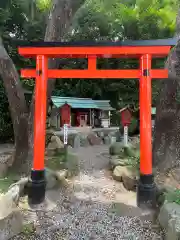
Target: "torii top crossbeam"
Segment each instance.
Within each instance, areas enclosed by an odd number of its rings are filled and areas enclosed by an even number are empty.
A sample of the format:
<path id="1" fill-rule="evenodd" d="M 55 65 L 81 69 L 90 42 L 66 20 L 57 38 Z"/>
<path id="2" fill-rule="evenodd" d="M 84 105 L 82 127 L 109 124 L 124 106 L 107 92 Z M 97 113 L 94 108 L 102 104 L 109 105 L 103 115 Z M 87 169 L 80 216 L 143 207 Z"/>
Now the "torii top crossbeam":
<path id="1" fill-rule="evenodd" d="M 113 42 L 91 42 L 87 41 L 83 42 L 33 42 L 28 44 L 24 43 L 21 43 L 19 49 L 19 54 L 25 57 L 32 58 L 36 58 L 36 56 L 45 56 L 48 58 L 88 58 L 88 69 L 80 70 L 70 70 L 48 69 L 48 78 L 112 78 L 116 79 L 125 78 L 140 78 L 139 71 L 135 69 L 127 70 L 126 69 L 120 70 L 110 70 L 96 69 L 96 62 L 97 58 L 139 58 L 143 55 L 148 53 L 152 58 L 165 57 L 169 52 L 171 47 L 176 43 L 177 39 L 165 39 L 161 40 L 149 40 L 135 41 Z M 163 70 L 151 69 L 151 78 L 167 78 L 167 71 Z M 22 78 L 23 77 L 31 78 L 36 76 L 36 71 L 31 69 L 25 69 L 21 71 Z"/>
<path id="2" fill-rule="evenodd" d="M 163 57 L 167 56 L 172 46 L 176 45 L 177 39 L 175 38 L 173 39 L 168 39 L 115 42 L 67 42 L 61 43 L 33 42 L 26 44 L 20 42 L 18 50 L 20 55 L 30 58 L 36 58 L 36 69 L 25 69 L 21 70 L 21 76 L 28 78 L 36 78 L 35 115 L 34 154 L 34 160 L 32 174 L 32 182 L 34 182 L 36 187 L 40 185 L 36 184 L 43 181 L 44 173 L 45 132 L 46 114 L 46 100 L 47 82 L 48 78 L 110 78 L 119 79 L 130 78 L 139 79 L 140 105 L 140 186 L 139 192 L 146 198 L 150 196 L 146 193 L 154 188 L 154 185 L 152 171 L 152 166 L 151 113 L 151 78 L 168 78 L 168 71 L 165 69 L 152 69 L 151 66 L 152 58 Z M 134 57 L 139 59 L 140 65 L 139 69 L 108 70 L 102 69 L 97 69 L 97 58 L 123 58 L 125 57 L 134 58 Z M 88 58 L 88 65 L 87 69 L 79 70 L 81 69 L 48 69 L 48 58 Z M 39 189 L 39 199 L 43 197 Z M 34 196 L 37 200 L 37 192 Z"/>

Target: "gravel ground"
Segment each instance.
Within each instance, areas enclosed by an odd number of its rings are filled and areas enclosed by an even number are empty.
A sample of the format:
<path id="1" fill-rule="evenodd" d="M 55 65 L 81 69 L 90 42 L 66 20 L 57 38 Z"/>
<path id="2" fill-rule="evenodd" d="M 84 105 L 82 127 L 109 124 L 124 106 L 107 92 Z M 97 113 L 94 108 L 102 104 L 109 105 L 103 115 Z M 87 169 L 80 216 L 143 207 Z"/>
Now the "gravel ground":
<path id="1" fill-rule="evenodd" d="M 48 192 L 47 197 L 50 202 L 58 202 L 55 208 L 51 211 L 46 212 L 44 211 L 28 212 L 27 216 L 28 220 L 33 219 L 36 225 L 36 233 L 32 234 L 28 233 L 17 236 L 12 240 L 64 240 L 112 240 L 153 240 L 163 239 L 162 233 L 159 230 L 158 226 L 153 225 L 150 221 L 140 219 L 141 212 L 135 205 L 135 193 L 128 192 L 122 187 L 121 183 L 115 182 L 109 175 L 106 169 L 108 165 L 108 159 L 107 155 L 108 151 L 108 146 L 97 146 L 95 147 L 81 148 L 77 151 L 80 159 L 80 167 L 81 171 L 79 175 L 72 180 L 71 186 L 68 190 L 64 189 Z"/>

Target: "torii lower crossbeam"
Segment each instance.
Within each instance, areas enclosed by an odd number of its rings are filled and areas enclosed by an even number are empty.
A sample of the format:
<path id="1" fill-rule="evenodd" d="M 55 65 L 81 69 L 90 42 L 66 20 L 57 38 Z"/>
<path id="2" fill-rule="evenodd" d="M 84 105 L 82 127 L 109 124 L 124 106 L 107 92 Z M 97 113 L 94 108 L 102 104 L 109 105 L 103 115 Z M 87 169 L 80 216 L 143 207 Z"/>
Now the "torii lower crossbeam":
<path id="1" fill-rule="evenodd" d="M 120 46 L 116 45 L 110 46 L 74 46 L 74 44 L 68 43 L 65 44 L 59 43 L 60 46 L 45 46 L 41 47 L 33 46 L 19 47 L 19 52 L 22 56 L 27 57 L 36 58 L 36 69 L 25 69 L 21 70 L 21 76 L 25 78 L 35 78 L 36 80 L 35 108 L 34 141 L 34 158 L 31 179 L 31 191 L 29 191 L 29 200 L 33 203 L 40 203 L 44 200 L 45 194 L 45 170 L 44 163 L 45 141 L 46 104 L 46 91 L 48 78 L 90 78 L 95 79 L 100 78 L 123 79 L 127 78 L 132 79 L 139 79 L 140 105 L 140 177 L 137 192 L 138 205 L 147 204 L 150 206 L 154 206 L 155 202 L 155 187 L 152 170 L 152 138 L 151 134 L 152 130 L 151 123 L 151 78 L 168 78 L 168 73 L 166 69 L 151 69 L 151 62 L 153 57 L 165 57 L 169 52 L 172 46 Z M 118 70 L 107 70 L 97 69 L 96 64 L 97 57 L 131 57 L 137 57 L 140 62 L 140 69 Z M 88 68 L 83 70 L 70 70 L 48 69 L 48 59 L 54 57 L 71 57 L 82 58 L 86 57 L 88 60 Z"/>

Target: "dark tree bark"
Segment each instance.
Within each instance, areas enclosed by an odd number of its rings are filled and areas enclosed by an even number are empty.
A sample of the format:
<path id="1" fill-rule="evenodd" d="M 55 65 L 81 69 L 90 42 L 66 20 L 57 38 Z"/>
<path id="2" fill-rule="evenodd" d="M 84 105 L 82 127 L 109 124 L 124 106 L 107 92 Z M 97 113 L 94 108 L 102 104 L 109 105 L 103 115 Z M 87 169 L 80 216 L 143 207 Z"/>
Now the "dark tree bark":
<path id="1" fill-rule="evenodd" d="M 3 80 L 7 95 L 9 103 L 9 107 L 10 109 L 14 132 L 15 140 L 15 150 L 14 159 L 18 159 L 19 163 L 20 166 L 21 164 L 22 169 L 26 168 L 25 163 L 23 159 L 27 159 L 28 149 L 28 136 L 27 125 L 28 111 L 26 103 L 23 89 L 19 80 L 19 76 L 17 71 L 11 59 L 5 49 L 1 40 L 0 41 L 0 74 Z"/>
<path id="2" fill-rule="evenodd" d="M 12 168 L 18 172 L 28 174 L 30 170 L 31 165 L 33 156 L 33 130 L 34 108 L 34 94 L 31 103 L 29 114 L 28 112 L 23 89 L 21 84 L 19 78 L 17 71 L 11 59 L 7 53 L 4 47 L 1 42 L 0 47 L 0 74 L 3 80 L 5 88 L 7 93 L 11 115 L 13 123 L 15 139 L 15 145 L 16 149 L 13 163 Z M 72 22 L 74 16 L 77 11 L 86 0 L 54 0 L 49 16 L 44 41 L 62 41 L 70 26 Z M 48 84 L 47 101 L 50 102 L 52 92 L 54 88 L 56 79 L 49 79 Z M 49 59 L 49 68 L 57 68 L 59 65 L 59 61 L 56 59 Z"/>
<path id="3" fill-rule="evenodd" d="M 77 1 L 69 0 L 54 0 L 53 5 L 51 11 L 49 15 L 48 22 L 45 35 L 44 41 L 50 41 L 48 42 L 59 41 L 65 41 L 64 37 L 65 35 L 68 31 L 72 23 L 72 21 L 78 9 L 84 4 L 85 0 L 75 0 Z M 29 155 L 32 160 L 33 154 L 33 136 L 34 130 L 33 132 L 34 104 L 34 94 L 33 97 L 31 104 L 29 117 L 28 121 L 29 143 Z M 47 101 L 47 106 L 48 106 L 51 100 L 52 91 L 54 90 L 56 79 L 50 79 L 48 80 Z M 58 68 L 61 62 L 60 59 L 49 59 L 48 65 L 49 69 L 54 69 Z"/>
<path id="4" fill-rule="evenodd" d="M 178 41 L 177 45 L 172 49 L 169 55 L 166 63 L 166 67 L 168 70 L 168 78 L 162 81 L 160 97 L 157 103 L 157 110 L 155 124 L 155 135 L 153 147 L 153 164 L 157 167 L 160 172 L 166 172 L 172 168 L 176 167 L 180 165 L 180 41 Z M 179 36 L 180 30 L 180 14 L 178 14 L 177 21 L 177 31 L 176 36 Z"/>

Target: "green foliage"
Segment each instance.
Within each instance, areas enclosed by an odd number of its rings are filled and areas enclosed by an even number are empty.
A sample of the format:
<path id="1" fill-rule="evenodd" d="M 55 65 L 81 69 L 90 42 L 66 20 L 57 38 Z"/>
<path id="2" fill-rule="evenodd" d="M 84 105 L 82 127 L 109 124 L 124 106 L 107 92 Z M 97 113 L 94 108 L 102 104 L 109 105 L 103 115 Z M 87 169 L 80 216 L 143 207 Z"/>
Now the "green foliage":
<path id="1" fill-rule="evenodd" d="M 69 170 L 68 171 L 68 175 L 69 177 L 77 175 L 79 172 L 79 161 L 77 155 L 73 154 L 69 152 L 66 153 L 65 149 L 61 149 L 64 151 L 56 152 L 55 156 L 47 160 L 46 161 L 46 167 L 50 169 L 55 171 L 65 169 Z"/>
<path id="2" fill-rule="evenodd" d="M 175 189 L 177 190 L 166 192 L 168 193 L 164 193 L 165 196 L 165 200 L 169 202 L 174 202 L 180 205 L 180 190 L 179 189 Z"/>
<path id="3" fill-rule="evenodd" d="M 31 234 L 35 233 L 36 229 L 34 225 L 34 223 L 27 223 L 23 225 L 22 233 L 27 237 L 33 235 Z"/>
<path id="4" fill-rule="evenodd" d="M 157 1 L 152 0 L 148 1 L 138 0 L 123 1 L 113 0 L 109 2 L 108 0 L 102 1 L 90 0 L 78 11 L 73 23 L 72 30 L 68 36 L 68 40 L 92 40 L 96 41 L 103 40 L 110 40 L 114 41 L 118 40 L 129 39 L 135 40 L 140 39 L 147 39 L 168 38 L 174 36 L 177 10 L 179 2 L 167 0 Z M 67 79 L 65 80 L 58 80 L 55 94 L 65 96 L 92 97 L 96 99 L 110 99 L 112 106 L 118 109 L 128 104 L 131 104 L 137 107 L 138 103 L 138 80 L 127 80 L 122 79 L 119 81 L 111 79 L 104 79 L 97 81 L 77 79 Z M 98 67 L 104 69 L 137 68 L 138 64 L 137 60 L 106 59 L 98 60 Z M 85 60 L 74 60 L 66 62 L 66 68 L 86 68 L 87 64 Z M 154 104 L 159 93 L 159 89 L 157 81 L 153 81 L 153 94 L 152 98 Z M 153 68 L 163 67 L 164 63 L 164 59 L 160 59 L 153 62 Z"/>
<path id="5" fill-rule="evenodd" d="M 175 32 L 175 25 L 177 10 L 179 6 L 179 0 L 151 0 L 147 1 L 141 0 L 110 0 L 86 0 L 86 3 L 78 11 L 74 19 L 70 30 L 65 39 L 74 41 L 79 40 L 92 40 L 96 41 L 103 40 L 109 40 L 114 41 L 119 40 L 130 39 L 134 40 L 141 39 L 152 39 L 173 37 Z M 43 40 L 46 27 L 47 16 L 52 0 L 0 0 L 0 33 L 4 41 L 4 44 L 10 56 L 14 62 L 18 70 L 26 66 L 34 66 L 34 61 L 20 57 L 17 53 L 17 39 L 29 41 Z M 99 79 L 95 80 L 83 79 L 59 79 L 56 84 L 56 88 L 53 94 L 57 95 L 66 96 L 91 97 L 95 99 L 110 99 L 112 106 L 118 109 L 126 105 L 131 104 L 138 107 L 138 81 L 133 79 L 121 79 L 121 81 L 110 79 Z M 137 68 L 138 64 L 137 60 L 131 59 L 98 59 L 98 68 L 105 69 L 116 69 L 125 68 L 123 69 Z M 0 123 L 0 136 L 2 131 L 7 132 L 14 132 L 4 128 L 12 129 L 8 108 L 7 100 L 4 92 L 1 97 L 0 110 L 1 116 Z M 83 69 L 87 67 L 87 61 L 84 59 L 62 59 L 60 64 L 61 68 L 68 68 L 73 69 L 78 68 Z M 154 104 L 159 93 L 159 89 L 157 81 L 153 81 L 153 94 L 152 98 Z M 23 79 L 23 86 L 29 90 L 33 90 L 34 86 L 32 79 L 27 79 L 25 82 Z M 152 64 L 155 69 L 164 66 L 164 59 L 159 59 Z M 4 91 L 1 83 L 0 91 Z M 115 122 L 119 121 L 115 116 Z"/>
<path id="6" fill-rule="evenodd" d="M 51 158 L 46 161 L 46 167 L 50 169 L 55 171 L 60 170 L 65 168 L 65 154 L 63 153 L 61 154 L 59 154 Z"/>
<path id="7" fill-rule="evenodd" d="M 130 145 L 126 147 L 124 147 L 124 157 L 126 165 L 135 171 L 139 174 L 140 157 L 140 152 L 139 148 L 137 148 L 131 145 Z"/>
<path id="8" fill-rule="evenodd" d="M 37 1 L 37 2 L 29 0 L 0 0 L 0 36 L 3 38 L 5 47 L 9 54 L 15 64 L 18 71 L 22 68 L 26 66 L 34 66 L 34 61 L 20 57 L 17 52 L 17 45 L 18 47 L 17 39 L 29 41 L 36 40 L 42 40 L 44 35 L 45 29 L 45 19 L 47 15 L 48 8 L 46 5 L 46 11 L 38 8 L 40 3 L 42 0 Z M 13 138 L 13 128 L 11 119 L 9 111 L 9 106 L 6 94 L 3 86 L 1 78 L 0 80 L 0 137 L 0 141 L 4 142 Z M 31 79 L 23 81 L 23 85 L 27 90 L 33 90 L 34 84 Z"/>
<path id="9" fill-rule="evenodd" d="M 36 0 L 36 2 L 35 2 L 37 7 L 40 11 L 45 12 L 50 9 L 52 2 L 51 0 Z"/>
<path id="10" fill-rule="evenodd" d="M 13 183 L 17 182 L 17 178 L 19 181 L 19 176 L 18 176 L 15 174 L 11 172 L 9 172 L 7 176 L 3 178 L 0 178 L 0 193 L 5 193 Z"/>
<path id="11" fill-rule="evenodd" d="M 128 129 L 129 133 L 129 135 L 132 135 L 137 132 L 139 126 L 138 125 L 138 119 L 134 117 L 132 117 L 132 119 Z"/>
<path id="12" fill-rule="evenodd" d="M 112 144 L 109 149 L 109 154 L 112 155 L 121 155 L 119 154 L 123 153 L 123 147 L 124 147 L 123 143 L 119 142 L 116 142 Z"/>
<path id="13" fill-rule="evenodd" d="M 140 152 L 139 148 L 130 144 L 128 146 L 124 147 L 122 143 L 115 143 L 111 145 L 109 149 L 110 155 L 117 155 L 119 159 L 123 162 L 123 165 L 127 166 L 135 171 L 137 171 L 138 174 L 139 172 L 140 156 Z"/>
<path id="14" fill-rule="evenodd" d="M 2 82 L 1 80 L 0 82 L 0 142 L 4 142 L 8 140 L 13 138 L 13 128 L 9 111 L 9 107 L 8 100 L 6 96 Z"/>

